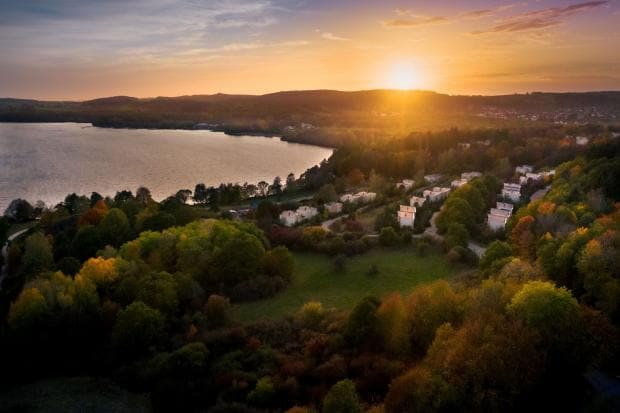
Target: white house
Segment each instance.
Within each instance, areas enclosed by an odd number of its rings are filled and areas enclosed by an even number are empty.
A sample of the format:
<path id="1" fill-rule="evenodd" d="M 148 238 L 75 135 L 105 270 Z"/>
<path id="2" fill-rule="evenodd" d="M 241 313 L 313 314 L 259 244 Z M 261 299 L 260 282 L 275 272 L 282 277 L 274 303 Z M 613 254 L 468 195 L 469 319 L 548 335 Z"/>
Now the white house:
<path id="1" fill-rule="evenodd" d="M 575 139 L 576 144 L 579 145 L 584 146 L 582 145 L 587 145 L 589 141 L 589 138 L 584 136 L 576 136 Z"/>
<path id="2" fill-rule="evenodd" d="M 426 197 L 411 196 L 413 197 L 410 198 L 410 206 L 415 206 L 417 205 L 418 207 L 423 205 L 426 201 Z"/>
<path id="3" fill-rule="evenodd" d="M 353 194 L 344 194 L 340 197 L 340 201 L 344 203 L 345 202 L 355 203 L 356 202 L 360 199 L 359 198 L 357 195 Z"/>
<path id="4" fill-rule="evenodd" d="M 299 221 L 306 220 L 310 219 L 318 215 L 318 211 L 317 208 L 308 206 L 301 206 L 295 211 L 299 218 Z"/>
<path id="5" fill-rule="evenodd" d="M 507 221 L 511 215 L 511 212 L 503 209 L 492 208 L 487 216 L 487 221 L 490 228 L 495 231 L 501 229 L 505 228 Z"/>
<path id="6" fill-rule="evenodd" d="M 362 191 L 355 194 L 345 194 L 340 197 L 340 201 L 344 203 L 345 202 L 356 203 L 361 202 L 366 203 L 374 201 L 376 197 L 376 193 L 372 192 L 366 192 Z"/>
<path id="7" fill-rule="evenodd" d="M 413 228 L 415 219 L 416 209 L 414 206 L 400 205 L 400 209 L 397 213 L 397 217 L 400 227 L 408 227 Z"/>
<path id="8" fill-rule="evenodd" d="M 520 200 L 521 192 L 520 194 L 521 189 L 521 185 L 520 184 L 512 183 L 504 183 L 504 185 L 502 191 L 502 196 L 511 200 L 517 202 Z"/>
<path id="9" fill-rule="evenodd" d="M 461 173 L 461 179 L 463 179 L 468 180 L 468 181 L 478 177 L 481 177 L 483 173 L 475 171 L 471 171 L 469 172 L 465 172 Z"/>
<path id="10" fill-rule="evenodd" d="M 342 212 L 343 204 L 340 202 L 329 202 L 324 205 L 326 211 L 330 214 L 337 214 Z"/>
<path id="11" fill-rule="evenodd" d="M 458 143 L 458 145 L 457 145 L 459 149 L 466 150 L 470 149 L 471 145 L 470 143 Z"/>
<path id="12" fill-rule="evenodd" d="M 435 187 L 431 190 L 427 190 L 423 191 L 423 196 L 428 199 L 432 202 L 438 201 L 446 198 L 451 190 L 450 188 L 442 187 Z"/>
<path id="13" fill-rule="evenodd" d="M 354 195 L 358 196 L 359 200 L 365 203 L 371 202 L 375 200 L 376 198 L 376 193 L 372 192 L 366 192 L 362 191 Z"/>
<path id="14" fill-rule="evenodd" d="M 496 208 L 500 210 L 503 210 L 508 211 L 512 214 L 514 207 L 514 205 L 510 203 L 501 202 L 497 202 L 496 204 Z"/>
<path id="15" fill-rule="evenodd" d="M 415 185 L 415 181 L 410 179 L 403 179 L 402 181 L 396 184 L 397 189 L 398 188 L 403 187 L 406 191 L 410 189 Z"/>
<path id="16" fill-rule="evenodd" d="M 457 188 L 462 186 L 468 183 L 468 179 L 464 179 L 460 178 L 462 179 L 457 179 L 452 181 L 451 183 L 451 187 L 453 188 Z"/>
<path id="17" fill-rule="evenodd" d="M 515 172 L 518 174 L 522 175 L 533 171 L 533 167 L 530 165 L 520 165 L 515 168 Z"/>
<path id="18" fill-rule="evenodd" d="M 295 211 L 289 210 L 285 210 L 280 213 L 279 218 L 280 222 L 286 226 L 290 227 L 291 226 L 295 225 L 298 221 L 298 216 Z"/>
<path id="19" fill-rule="evenodd" d="M 434 183 L 439 181 L 440 179 L 441 181 L 442 175 L 440 174 L 430 174 L 424 176 L 425 181 L 429 183 Z"/>

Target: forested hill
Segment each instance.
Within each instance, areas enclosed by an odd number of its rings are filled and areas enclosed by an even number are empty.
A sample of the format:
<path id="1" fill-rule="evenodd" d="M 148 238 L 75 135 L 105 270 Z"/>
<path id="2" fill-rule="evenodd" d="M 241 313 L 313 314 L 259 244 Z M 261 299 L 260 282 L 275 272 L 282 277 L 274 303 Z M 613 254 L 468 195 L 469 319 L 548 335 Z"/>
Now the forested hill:
<path id="1" fill-rule="evenodd" d="M 538 93 L 497 96 L 454 96 L 425 91 L 376 90 L 347 92 L 327 90 L 281 92 L 263 95 L 228 95 L 224 94 L 147 98 L 120 96 L 77 102 L 61 102 L 15 99 L 0 99 L 0 121 L 19 122 L 45 122 L 68 121 L 92 123 L 96 126 L 150 128 L 205 128 L 234 133 L 280 134 L 291 140 L 341 145 L 345 141 L 347 134 L 380 130 L 384 134 L 401 134 L 416 130 L 433 130 L 454 127 L 464 128 L 521 126 L 543 122 L 561 124 L 587 123 L 592 121 L 615 122 L 620 118 L 620 92 L 560 93 Z"/>

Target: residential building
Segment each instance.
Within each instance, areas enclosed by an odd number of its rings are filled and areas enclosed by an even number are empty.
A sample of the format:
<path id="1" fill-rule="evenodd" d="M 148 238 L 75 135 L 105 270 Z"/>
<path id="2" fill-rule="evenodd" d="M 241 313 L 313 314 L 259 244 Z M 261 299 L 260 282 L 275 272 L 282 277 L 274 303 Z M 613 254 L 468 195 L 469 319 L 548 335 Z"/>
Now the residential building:
<path id="1" fill-rule="evenodd" d="M 435 183 L 442 179 L 442 175 L 440 174 L 430 174 L 424 176 L 425 181 L 429 183 Z"/>
<path id="2" fill-rule="evenodd" d="M 424 197 L 412 196 L 410 199 L 410 206 L 417 206 L 419 207 L 423 205 L 426 201 L 426 197 Z"/>
<path id="3" fill-rule="evenodd" d="M 463 172 L 461 175 L 461 179 L 471 180 L 475 178 L 483 176 L 481 172 L 473 171 L 469 171 L 471 172 Z"/>
<path id="4" fill-rule="evenodd" d="M 496 208 L 501 210 L 505 210 L 510 212 L 512 214 L 514 207 L 514 205 L 510 203 L 501 202 L 497 202 L 496 204 Z"/>
<path id="5" fill-rule="evenodd" d="M 423 196 L 429 200 L 429 201 L 434 202 L 445 199 L 448 195 L 451 190 L 450 188 L 440 187 L 435 187 L 431 190 L 427 190 L 423 191 Z"/>
<path id="6" fill-rule="evenodd" d="M 372 192 L 367 192 L 361 191 L 354 195 L 358 196 L 361 202 L 368 203 L 374 201 L 376 198 L 376 193 Z"/>
<path id="7" fill-rule="evenodd" d="M 533 167 L 530 165 L 520 165 L 515 168 L 515 172 L 518 174 L 522 175 L 533 171 Z"/>
<path id="8" fill-rule="evenodd" d="M 414 206 L 400 205 L 400 209 L 397 213 L 398 224 L 402 227 L 408 227 L 413 228 L 415 219 L 416 209 Z"/>
<path id="9" fill-rule="evenodd" d="M 457 188 L 462 186 L 468 183 L 468 180 L 466 179 L 456 179 L 451 182 L 451 187 L 453 188 Z"/>
<path id="10" fill-rule="evenodd" d="M 587 145 L 589 141 L 589 138 L 584 136 L 576 136 L 575 139 L 576 144 L 579 145 L 584 146 L 582 145 Z"/>
<path id="11" fill-rule="evenodd" d="M 326 211 L 330 214 L 337 214 L 341 213 L 343 208 L 343 204 L 340 202 L 329 202 L 324 205 Z"/>
<path id="12" fill-rule="evenodd" d="M 306 220 L 310 219 L 318 215 L 318 211 L 317 208 L 308 206 L 300 206 L 296 211 L 297 216 L 298 214 L 299 221 Z"/>
<path id="13" fill-rule="evenodd" d="M 415 181 L 410 179 L 405 179 L 395 185 L 399 188 L 401 187 L 405 189 L 406 191 L 410 189 L 415 185 Z"/>
<path id="14" fill-rule="evenodd" d="M 345 194 L 340 197 L 340 201 L 344 203 L 344 202 L 357 203 L 359 202 L 366 203 L 374 201 L 376 198 L 376 193 L 372 192 L 367 192 L 363 191 L 355 194 Z"/>
<path id="15" fill-rule="evenodd" d="M 294 211 L 290 210 L 285 210 L 280 213 L 279 218 L 280 222 L 284 225 L 289 227 L 294 225 L 297 224 L 298 220 L 298 216 Z"/>
<path id="16" fill-rule="evenodd" d="M 353 194 L 344 194 L 340 197 L 340 201 L 344 203 L 345 202 L 356 203 L 359 199 L 359 197 L 357 195 Z"/>
<path id="17" fill-rule="evenodd" d="M 512 183 L 504 183 L 504 185 L 502 191 L 502 197 L 507 198 L 517 203 L 520 199 L 521 193 L 520 194 L 521 189 L 521 185 L 520 184 Z"/>
<path id="18" fill-rule="evenodd" d="M 458 143 L 458 145 L 457 145 L 459 149 L 466 150 L 470 149 L 471 145 L 470 143 Z"/>

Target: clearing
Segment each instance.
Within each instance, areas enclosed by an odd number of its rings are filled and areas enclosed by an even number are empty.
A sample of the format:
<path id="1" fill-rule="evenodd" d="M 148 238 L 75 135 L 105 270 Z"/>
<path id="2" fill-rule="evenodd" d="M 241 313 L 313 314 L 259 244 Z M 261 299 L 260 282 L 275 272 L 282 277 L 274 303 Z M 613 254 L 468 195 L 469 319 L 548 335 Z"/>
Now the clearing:
<path id="1" fill-rule="evenodd" d="M 456 273 L 458 269 L 448 262 L 443 255 L 431 254 L 424 256 L 417 256 L 411 247 L 400 249 L 375 249 L 363 255 L 347 258 L 344 272 L 336 271 L 331 258 L 324 255 L 307 253 L 294 253 L 296 264 L 292 282 L 285 290 L 268 299 L 233 305 L 233 318 L 240 321 L 255 321 L 261 319 L 277 319 L 296 312 L 304 303 L 313 300 L 319 301 L 327 308 L 349 310 L 364 297 L 370 295 L 381 297 L 390 292 L 396 291 L 407 293 L 417 285 L 448 277 Z M 374 263 L 378 268 L 378 274 L 369 276 L 369 270 Z"/>

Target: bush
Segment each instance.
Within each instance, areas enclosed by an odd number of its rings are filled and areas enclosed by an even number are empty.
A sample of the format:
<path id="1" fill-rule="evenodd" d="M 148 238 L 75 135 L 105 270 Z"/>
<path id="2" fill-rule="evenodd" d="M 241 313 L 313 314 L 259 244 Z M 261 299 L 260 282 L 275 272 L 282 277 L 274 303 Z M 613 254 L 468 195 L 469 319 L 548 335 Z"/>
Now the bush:
<path id="1" fill-rule="evenodd" d="M 207 322 L 208 327 L 213 328 L 221 327 L 227 325 L 230 321 L 230 301 L 228 298 L 214 294 L 209 297 L 203 311 Z"/>
<path id="2" fill-rule="evenodd" d="M 422 240 L 419 240 L 416 244 L 415 246 L 416 252 L 419 256 L 426 256 L 430 248 L 430 244 L 426 241 Z"/>
<path id="3" fill-rule="evenodd" d="M 332 261 L 333 267 L 336 272 L 341 273 L 346 271 L 346 256 L 342 254 L 338 254 Z"/>
<path id="4" fill-rule="evenodd" d="M 306 303 L 305 303 L 297 313 L 296 318 L 301 325 L 305 328 L 316 328 L 320 323 L 323 319 L 325 315 L 325 311 L 321 303 L 316 301 L 311 301 Z"/>
<path id="5" fill-rule="evenodd" d="M 380 272 L 377 264 L 375 263 L 373 263 L 367 272 L 367 275 L 371 277 L 377 276 L 379 273 Z"/>
<path id="6" fill-rule="evenodd" d="M 379 243 L 383 246 L 394 246 L 398 244 L 400 240 L 400 237 L 392 227 L 383 227 L 380 232 L 379 239 Z"/>

